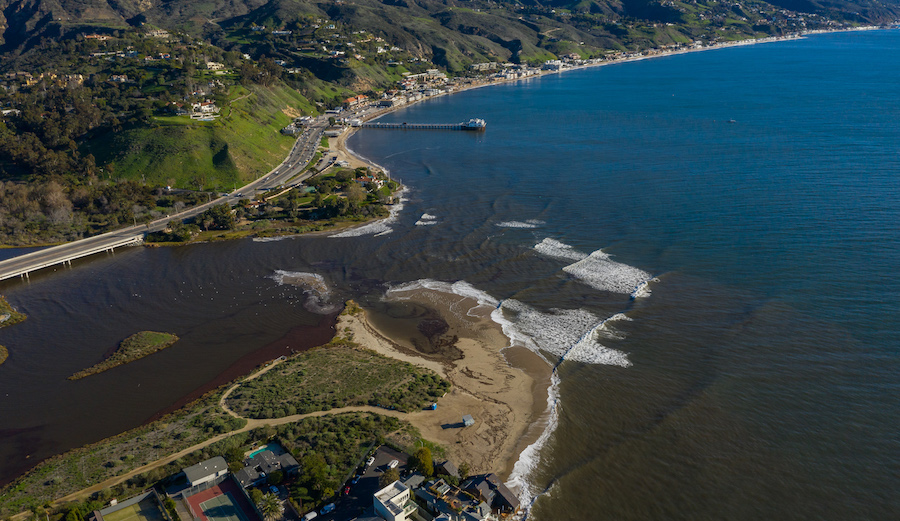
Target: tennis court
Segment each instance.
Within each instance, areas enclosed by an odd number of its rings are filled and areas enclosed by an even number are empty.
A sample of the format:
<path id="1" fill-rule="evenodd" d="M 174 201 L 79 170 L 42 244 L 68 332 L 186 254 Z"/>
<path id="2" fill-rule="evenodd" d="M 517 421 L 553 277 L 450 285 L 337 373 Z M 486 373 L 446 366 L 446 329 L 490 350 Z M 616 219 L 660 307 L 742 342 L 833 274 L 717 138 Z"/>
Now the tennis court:
<path id="1" fill-rule="evenodd" d="M 146 498 L 138 503 L 107 514 L 103 516 L 104 521 L 166 521 L 156 501 L 152 498 Z"/>
<path id="2" fill-rule="evenodd" d="M 200 506 L 204 516 L 210 521 L 249 521 L 245 516 L 232 497 L 230 491 L 203 502 Z"/>

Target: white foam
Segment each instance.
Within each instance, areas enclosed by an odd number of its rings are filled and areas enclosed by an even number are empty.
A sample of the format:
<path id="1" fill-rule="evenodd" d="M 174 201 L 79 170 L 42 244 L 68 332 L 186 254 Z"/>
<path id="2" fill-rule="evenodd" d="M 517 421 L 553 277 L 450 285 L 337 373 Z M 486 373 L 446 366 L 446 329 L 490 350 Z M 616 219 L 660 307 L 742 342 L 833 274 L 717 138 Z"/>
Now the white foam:
<path id="1" fill-rule="evenodd" d="M 417 226 L 426 226 L 438 224 L 437 217 L 428 213 L 424 213 L 415 224 Z"/>
<path id="2" fill-rule="evenodd" d="M 550 257 L 558 258 L 577 261 L 584 259 L 587 255 L 578 251 L 571 246 L 551 238 L 546 238 L 532 248 L 537 252 Z"/>
<path id="3" fill-rule="evenodd" d="M 466 298 L 470 298 L 476 301 L 478 305 L 496 308 L 499 303 L 499 301 L 487 293 L 476 288 L 466 281 L 457 281 L 452 283 L 430 279 L 421 279 L 419 280 L 392 286 L 386 292 L 385 298 L 405 299 L 402 293 L 424 289 L 440 292 L 454 294 Z"/>
<path id="4" fill-rule="evenodd" d="M 333 313 L 341 307 L 328 301 L 331 294 L 330 288 L 324 278 L 320 274 L 305 272 L 295 272 L 283 270 L 276 270 L 274 274 L 269 277 L 274 280 L 280 285 L 292 285 L 302 288 L 307 297 L 304 303 L 304 308 L 314 313 L 323 314 Z"/>
<path id="5" fill-rule="evenodd" d="M 390 226 L 396 222 L 399 214 L 402 210 L 406 200 L 403 196 L 406 191 L 406 187 L 397 193 L 398 201 L 390 207 L 389 216 L 383 219 L 361 226 L 343 231 L 329 236 L 331 238 L 340 238 L 357 237 L 367 235 L 382 236 L 391 233 L 394 229 Z"/>
<path id="6" fill-rule="evenodd" d="M 555 364 L 563 360 L 577 361 L 583 363 L 613 365 L 628 367 L 632 365 L 626 354 L 598 343 L 598 331 L 611 328 L 608 322 L 622 319 L 612 318 L 603 321 L 595 315 L 584 310 L 570 310 L 552 309 L 548 312 L 540 312 L 514 299 L 503 300 L 499 307 L 492 313 L 492 318 L 501 326 L 513 345 L 521 345 L 535 352 L 552 355 L 551 363 Z M 512 319 L 508 318 L 506 311 L 514 315 Z"/>
<path id="7" fill-rule="evenodd" d="M 563 268 L 566 272 L 592 287 L 604 291 L 631 295 L 639 286 L 643 285 L 652 278 L 650 274 L 637 268 L 611 260 L 610 256 L 598 249 L 585 258 Z"/>
<path id="8" fill-rule="evenodd" d="M 521 519 L 526 518 L 539 492 L 528 478 L 536 469 L 540 460 L 540 452 L 558 426 L 559 392 L 560 380 L 556 371 L 552 371 L 551 384 L 548 389 L 547 406 L 545 413 L 547 424 L 544 430 L 538 438 L 521 452 L 507 481 L 506 485 L 515 493 L 524 507 Z"/>
<path id="9" fill-rule="evenodd" d="M 533 229 L 545 224 L 547 222 L 540 220 L 534 219 L 530 219 L 525 221 L 506 221 L 495 223 L 495 226 L 505 228 Z"/>
<path id="10" fill-rule="evenodd" d="M 644 298 L 650 296 L 651 292 L 649 285 L 652 282 L 659 282 L 659 278 L 653 278 L 643 282 L 637 286 L 631 294 L 631 299 Z"/>

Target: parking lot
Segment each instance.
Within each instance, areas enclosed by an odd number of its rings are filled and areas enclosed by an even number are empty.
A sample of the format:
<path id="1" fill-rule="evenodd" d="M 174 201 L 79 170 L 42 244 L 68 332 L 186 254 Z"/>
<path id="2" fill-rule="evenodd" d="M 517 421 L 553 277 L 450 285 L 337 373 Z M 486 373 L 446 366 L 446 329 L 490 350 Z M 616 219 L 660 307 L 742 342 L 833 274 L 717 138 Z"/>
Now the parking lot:
<path id="1" fill-rule="evenodd" d="M 387 447 L 383 446 L 377 449 L 374 455 L 375 460 L 372 465 L 367 466 L 363 469 L 359 469 L 354 477 L 358 478 L 355 484 L 350 484 L 349 494 L 343 494 L 344 485 L 341 486 L 340 495 L 334 502 L 336 507 L 334 511 L 325 515 L 320 514 L 315 520 L 330 521 L 349 521 L 363 515 L 368 510 L 373 510 L 373 494 L 380 490 L 379 481 L 380 477 L 387 468 L 389 463 L 395 459 L 399 462 L 398 470 L 403 477 L 407 472 L 407 455 Z"/>

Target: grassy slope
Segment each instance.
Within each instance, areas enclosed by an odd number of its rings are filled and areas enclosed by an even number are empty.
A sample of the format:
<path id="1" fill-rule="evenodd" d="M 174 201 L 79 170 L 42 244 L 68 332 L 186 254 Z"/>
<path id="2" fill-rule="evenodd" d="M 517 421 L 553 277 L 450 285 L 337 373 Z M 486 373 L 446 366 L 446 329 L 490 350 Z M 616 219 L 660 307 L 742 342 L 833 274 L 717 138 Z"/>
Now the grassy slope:
<path id="1" fill-rule="evenodd" d="M 127 129 L 115 135 L 106 135 L 94 140 L 87 148 L 97 157 L 99 164 L 112 163 L 114 178 L 144 179 L 149 183 L 165 185 L 173 178 L 176 187 L 183 188 L 228 189 L 264 174 L 283 160 L 293 143 L 294 138 L 280 134 L 280 130 L 292 120 L 284 111 L 308 114 L 311 109 L 309 102 L 295 90 L 283 85 L 278 85 L 269 88 L 254 86 L 249 90 L 238 88 L 232 96 L 233 102 L 223 108 L 221 117 L 213 122 L 192 121 L 187 117 L 156 117 L 156 127 Z"/>
<path id="2" fill-rule="evenodd" d="M 449 388 L 448 383 L 429 371 L 418 368 L 408 363 L 390 359 L 367 350 L 353 348 L 340 344 L 310 351 L 290 359 L 257 379 L 242 384 L 227 400 L 228 406 L 240 415 L 253 418 L 269 418 L 351 405 L 379 405 L 404 411 L 416 410 L 432 402 Z"/>

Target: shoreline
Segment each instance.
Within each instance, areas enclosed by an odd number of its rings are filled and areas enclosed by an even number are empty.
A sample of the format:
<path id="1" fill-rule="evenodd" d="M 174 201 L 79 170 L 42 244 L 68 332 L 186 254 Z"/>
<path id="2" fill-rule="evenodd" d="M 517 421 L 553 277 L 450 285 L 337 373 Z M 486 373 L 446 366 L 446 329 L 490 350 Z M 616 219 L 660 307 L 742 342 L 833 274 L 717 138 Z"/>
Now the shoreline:
<path id="1" fill-rule="evenodd" d="M 812 30 L 785 36 L 771 36 L 760 38 L 751 38 L 719 43 L 698 48 L 666 50 L 651 54 L 578 65 L 554 71 L 542 71 L 537 74 L 523 77 L 499 79 L 461 87 L 448 92 L 410 102 L 397 106 L 382 109 L 359 119 L 363 122 L 373 121 L 389 114 L 419 103 L 476 89 L 509 83 L 535 79 L 550 75 L 586 69 L 640 61 L 656 58 L 675 56 L 698 52 L 709 51 L 752 45 L 772 43 L 803 39 L 811 35 L 879 30 L 887 30 L 891 29 L 878 26 L 859 26 L 861 27 L 826 30 Z M 390 172 L 385 168 L 348 147 L 346 141 L 362 127 L 351 127 L 335 139 L 334 144 L 329 146 L 346 155 L 345 160 L 361 163 L 360 166 L 366 166 L 383 170 L 386 174 Z"/>
<path id="2" fill-rule="evenodd" d="M 469 463 L 472 473 L 494 472 L 504 480 L 509 477 L 521 451 L 537 439 L 543 429 L 534 429 L 542 423 L 545 415 L 552 368 L 542 357 L 523 347 L 512 346 L 499 325 L 491 320 L 490 311 L 470 298 L 437 290 L 416 290 L 408 297 L 401 300 L 434 309 L 450 324 L 450 331 L 459 337 L 453 348 L 460 355 L 448 356 L 446 352 L 425 355 L 411 344 L 400 339 L 402 335 L 385 330 L 386 323 L 378 323 L 377 312 L 365 311 L 357 315 L 342 314 L 336 328 L 362 346 L 383 355 L 433 370 L 453 384 L 451 391 L 437 401 L 437 409 L 412 413 L 406 419 L 420 431 L 423 438 L 438 443 L 447 450 L 447 457 L 456 464 Z M 474 416 L 475 424 L 468 427 L 461 427 L 462 416 L 467 414 Z M 469 307 L 469 313 L 454 313 L 453 307 Z M 484 310 L 480 313 L 471 312 L 480 307 Z"/>

